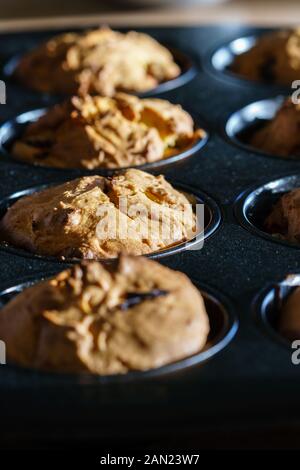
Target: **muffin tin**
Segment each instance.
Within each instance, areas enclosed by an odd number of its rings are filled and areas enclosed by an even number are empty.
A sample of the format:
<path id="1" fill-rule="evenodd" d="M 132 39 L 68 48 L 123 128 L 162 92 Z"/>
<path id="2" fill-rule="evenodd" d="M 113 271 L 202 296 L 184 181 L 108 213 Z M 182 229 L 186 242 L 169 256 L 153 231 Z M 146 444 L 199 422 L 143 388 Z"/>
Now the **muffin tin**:
<path id="1" fill-rule="evenodd" d="M 251 103 L 260 102 L 261 110 L 267 113 L 269 100 L 278 95 L 276 87 L 268 87 L 237 78 L 232 80 L 219 69 L 211 66 L 211 53 L 222 43 L 226 48 L 231 40 L 259 34 L 258 29 L 220 27 L 148 28 L 140 29 L 192 58 L 198 73 L 182 86 L 160 93 L 160 97 L 182 105 L 198 117 L 210 136 L 206 145 L 196 151 L 192 158 L 183 159 L 180 166 L 174 162 L 164 167 L 163 171 L 167 179 L 185 191 L 207 201 L 212 209 L 211 230 L 200 251 L 187 246 L 167 253 L 159 261 L 163 264 L 186 273 L 201 290 L 208 293 L 227 325 L 212 347 L 215 354 L 204 354 L 200 360 L 193 358 L 152 373 L 135 374 L 130 378 L 62 376 L 23 369 L 12 365 L 0 366 L 0 397 L 8 405 L 3 408 L 1 419 L 5 442 L 30 439 L 36 443 L 63 443 L 71 436 L 89 444 L 103 439 L 107 442 L 138 443 L 148 439 L 162 440 L 166 437 L 213 435 L 217 430 L 219 436 L 232 432 L 238 435 L 246 430 L 280 430 L 283 426 L 300 430 L 300 414 L 298 404 L 300 381 L 299 369 L 291 361 L 292 350 L 285 340 L 285 348 L 274 327 L 274 299 L 268 289 L 283 280 L 287 274 L 300 272 L 299 250 L 262 233 L 261 223 L 265 213 L 280 194 L 299 184 L 299 162 L 289 159 L 269 158 L 232 140 L 236 135 L 228 131 L 228 117 Z M 12 199 L 33 188 L 56 183 L 72 177 L 71 172 L 22 164 L 12 160 L 2 148 L 0 182 L 1 215 Z M 0 297 L 1 302 L 27 282 L 33 282 L 65 268 L 58 260 L 34 256 L 1 246 Z M 16 117 L 33 109 L 43 108 L 57 102 L 57 98 L 37 93 L 5 79 L 7 88 L 7 104 L 0 106 L 1 123 L 13 122 Z M 0 35 L 1 51 L 6 51 L 2 64 L 56 33 L 54 31 L 7 34 Z M 242 113 L 236 117 L 238 127 L 250 121 L 253 114 Z M 160 172 L 161 168 L 152 167 L 149 171 Z M 257 297 L 262 290 L 267 296 Z M 9 129 L 15 133 L 15 124 Z"/>

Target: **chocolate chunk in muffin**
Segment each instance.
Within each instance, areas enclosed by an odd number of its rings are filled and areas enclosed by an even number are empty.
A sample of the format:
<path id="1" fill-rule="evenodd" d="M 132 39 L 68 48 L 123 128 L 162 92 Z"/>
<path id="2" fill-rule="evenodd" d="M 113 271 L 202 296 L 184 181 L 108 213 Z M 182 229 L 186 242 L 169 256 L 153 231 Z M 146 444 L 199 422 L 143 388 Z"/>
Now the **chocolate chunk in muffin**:
<path id="1" fill-rule="evenodd" d="M 95 30 L 78 33 L 66 33 L 54 37 L 25 55 L 21 60 L 15 71 L 15 75 L 19 81 L 36 90 L 44 92 L 68 94 L 81 93 L 96 93 L 105 96 L 111 96 L 117 91 L 125 91 L 144 92 L 152 89 L 162 82 L 175 78 L 180 74 L 180 68 L 175 62 L 170 51 L 161 45 L 149 35 L 132 31 L 125 33 L 114 31 L 108 28 L 100 28 Z"/>
<path id="2" fill-rule="evenodd" d="M 122 257 L 119 261 L 109 267 L 96 261 L 76 265 L 51 279 L 38 283 L 19 294 L 0 310 L 0 335 L 6 344 L 8 360 L 23 366 L 68 373 L 87 372 L 95 374 L 121 374 L 133 370 L 147 370 L 165 365 L 199 352 L 205 345 L 209 331 L 209 323 L 202 296 L 185 275 L 167 268 L 153 261 L 142 258 Z"/>
<path id="3" fill-rule="evenodd" d="M 174 105 L 165 100 L 155 99 L 142 99 L 119 92 L 114 98 L 96 96 L 74 97 L 51 108 L 34 123 L 29 124 L 21 138 L 15 141 L 12 147 L 13 156 L 28 163 L 61 168 L 85 168 L 89 169 L 104 168 L 117 168 L 135 166 L 153 162 L 175 155 L 189 148 L 197 141 L 205 137 L 205 133 L 202 129 L 194 130 L 193 118 L 179 105 Z"/>
<path id="4" fill-rule="evenodd" d="M 0 223 L 1 236 L 9 243 L 38 254 L 60 257 L 73 257 L 95 259 L 116 257 L 121 251 L 136 255 L 146 254 L 163 249 L 192 238 L 196 233 L 196 219 L 192 204 L 183 193 L 176 190 L 161 176 L 156 176 L 137 170 L 132 169 L 111 178 L 96 176 L 83 177 L 21 198 L 9 208 Z"/>
<path id="5" fill-rule="evenodd" d="M 279 31 L 266 34 L 258 38 L 257 43 L 249 50 L 235 57 L 234 61 L 230 68 L 230 70 L 250 80 L 259 80 L 291 86 L 292 81 L 299 79 L 300 67 L 300 27 L 292 30 Z"/>
<path id="6" fill-rule="evenodd" d="M 287 98 L 277 112 L 273 119 L 254 133 L 249 140 L 249 144 L 265 152 L 275 155 L 286 157 L 292 156 L 300 158 L 300 105 L 295 103 L 289 98 Z"/>
<path id="7" fill-rule="evenodd" d="M 282 238 L 294 243 L 300 243 L 300 188 L 297 188 L 283 195 L 275 205 L 266 220 L 265 227 L 267 231 Z"/>

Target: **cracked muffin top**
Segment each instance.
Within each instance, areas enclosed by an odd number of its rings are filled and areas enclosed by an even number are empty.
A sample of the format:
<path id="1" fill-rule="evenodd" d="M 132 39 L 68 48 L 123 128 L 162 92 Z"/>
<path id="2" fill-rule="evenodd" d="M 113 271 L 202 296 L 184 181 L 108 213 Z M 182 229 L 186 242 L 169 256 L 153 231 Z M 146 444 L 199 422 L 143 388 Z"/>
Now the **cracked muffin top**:
<path id="1" fill-rule="evenodd" d="M 145 92 L 154 88 L 160 83 L 177 77 L 180 73 L 180 68 L 175 62 L 170 51 L 146 34 L 134 32 L 122 33 L 105 27 L 80 33 L 66 33 L 54 37 L 27 54 L 21 59 L 15 71 L 16 78 L 29 87 L 42 92 L 69 94 L 80 93 L 96 93 L 105 96 L 111 96 L 117 91 Z"/>
<path id="2" fill-rule="evenodd" d="M 75 96 L 68 100 L 51 108 L 35 122 L 29 124 L 20 139 L 15 141 L 11 150 L 14 157 L 28 163 L 61 168 L 84 168 L 88 169 L 105 168 L 118 168 L 141 165 L 170 157 L 188 149 L 197 141 L 205 137 L 205 133 L 202 129 L 194 130 L 193 118 L 179 105 L 174 105 L 165 100 L 155 99 L 140 99 L 134 96 L 120 93 L 113 98 L 88 95 L 84 97 Z"/>
<path id="3" fill-rule="evenodd" d="M 235 57 L 234 61 L 230 68 L 231 71 L 251 80 L 258 80 L 270 82 L 291 86 L 291 82 L 299 79 L 300 65 L 300 28 L 295 29 L 270 33 L 259 37 L 256 44 L 249 50 Z"/>
<path id="4" fill-rule="evenodd" d="M 122 257 L 113 265 L 107 266 L 95 261 L 76 265 L 52 278 L 28 288 L 14 298 L 0 310 L 0 323 L 1 339 L 6 342 L 8 360 L 23 366 L 59 372 L 88 372 L 96 374 L 119 374 L 134 370 L 146 370 L 159 367 L 199 352 L 205 345 L 209 331 L 209 322 L 202 296 L 186 276 L 145 258 Z"/>
<path id="5" fill-rule="evenodd" d="M 299 133 L 300 123 L 300 104 L 294 104 L 290 98 L 287 98 L 277 112 L 273 119 L 258 130 L 254 134 L 249 141 L 249 144 L 261 150 L 274 155 L 286 157 L 294 156 L 300 158 L 300 137 Z"/>
<path id="6" fill-rule="evenodd" d="M 10 207 L 0 222 L 1 236 L 6 242 L 38 254 L 59 257 L 71 257 L 88 259 L 114 258 L 121 252 L 138 255 L 154 252 L 188 240 L 196 235 L 197 229 L 196 217 L 192 204 L 183 193 L 176 190 L 161 176 L 156 176 L 137 170 L 132 169 L 111 178 L 96 176 L 82 177 L 66 183 L 43 190 L 21 198 Z"/>
<path id="7" fill-rule="evenodd" d="M 281 238 L 294 243 L 300 243 L 300 188 L 297 188 L 283 195 L 275 205 L 266 220 L 265 225 L 267 231 Z"/>

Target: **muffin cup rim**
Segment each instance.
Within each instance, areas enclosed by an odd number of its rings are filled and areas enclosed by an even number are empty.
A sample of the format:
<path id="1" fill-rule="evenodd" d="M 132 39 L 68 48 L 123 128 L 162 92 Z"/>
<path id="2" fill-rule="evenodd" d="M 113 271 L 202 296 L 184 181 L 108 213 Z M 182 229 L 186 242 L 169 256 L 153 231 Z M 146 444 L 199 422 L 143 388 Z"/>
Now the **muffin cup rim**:
<path id="1" fill-rule="evenodd" d="M 273 342 L 282 348 L 291 352 L 291 342 L 286 338 L 278 331 L 272 325 L 267 317 L 266 310 L 266 303 L 269 304 L 270 300 L 268 299 L 271 295 L 271 293 L 275 286 L 281 284 L 283 280 L 279 281 L 269 282 L 257 292 L 252 301 L 251 305 L 251 309 L 256 323 L 260 329 L 262 331 L 267 334 L 268 338 L 273 340 Z"/>
<path id="2" fill-rule="evenodd" d="M 219 53 L 223 50 L 228 51 L 236 41 L 241 40 L 245 41 L 254 40 L 253 46 L 256 43 L 258 38 L 266 34 L 282 30 L 282 28 L 275 27 L 271 28 L 261 28 L 250 30 L 248 34 L 238 35 L 224 40 L 210 49 L 207 53 L 203 62 L 205 70 L 210 74 L 222 81 L 232 85 L 247 86 L 247 88 L 260 86 L 260 89 L 265 90 L 272 88 L 278 92 L 285 92 L 291 88 L 287 85 L 259 80 L 252 80 L 229 70 L 228 69 L 228 65 L 224 68 L 217 68 L 213 63 L 217 53 Z M 230 55 L 237 55 L 230 51 Z M 245 52 L 251 48 L 251 46 L 244 51 Z M 231 65 L 232 61 L 228 64 Z"/>
<path id="3" fill-rule="evenodd" d="M 271 153 L 260 149 L 249 144 L 242 142 L 233 131 L 228 129 L 232 124 L 232 120 L 239 118 L 240 113 L 244 112 L 252 106 L 266 104 L 270 102 L 278 101 L 279 106 L 283 103 L 285 99 L 289 97 L 289 95 L 278 94 L 274 96 L 251 102 L 241 107 L 230 114 L 225 123 L 221 127 L 221 135 L 225 138 L 227 142 L 244 151 L 260 156 L 268 158 L 292 161 L 296 163 L 300 162 L 300 156 L 292 156 L 294 155 L 285 156 L 278 154 Z M 241 130 L 245 130 L 250 126 L 246 126 Z M 268 122 L 272 121 L 270 119 Z"/>
<path id="4" fill-rule="evenodd" d="M 274 182 L 291 178 L 300 177 L 300 175 L 293 173 L 289 173 L 285 175 L 280 175 L 279 177 L 270 179 L 270 178 L 260 182 L 260 184 L 252 185 L 245 190 L 238 194 L 233 204 L 233 211 L 236 219 L 239 225 L 251 233 L 274 243 L 280 244 L 287 247 L 298 250 L 300 249 L 300 244 L 294 243 L 284 240 L 277 238 L 271 234 L 260 229 L 253 224 L 249 219 L 246 213 L 247 208 L 246 206 L 247 202 L 251 196 L 255 191 L 261 190 L 260 193 L 263 192 L 263 188 L 265 185 L 274 183 Z M 283 192 L 282 195 L 292 190 L 293 189 Z"/>

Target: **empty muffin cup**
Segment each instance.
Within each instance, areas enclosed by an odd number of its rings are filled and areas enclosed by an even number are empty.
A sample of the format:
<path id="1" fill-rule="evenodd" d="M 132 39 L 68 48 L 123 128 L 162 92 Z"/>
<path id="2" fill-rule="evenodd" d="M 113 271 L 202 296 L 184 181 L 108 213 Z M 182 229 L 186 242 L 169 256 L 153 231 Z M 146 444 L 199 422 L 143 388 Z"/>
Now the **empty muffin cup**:
<path id="1" fill-rule="evenodd" d="M 300 187 L 300 175 L 289 175 L 251 188 L 244 192 L 237 198 L 234 209 L 236 217 L 240 224 L 252 233 L 260 236 L 270 241 L 296 248 L 300 248 L 300 243 L 294 243 L 285 239 L 280 233 L 270 233 L 266 228 L 266 218 L 270 215 L 272 210 L 281 197 L 291 191 Z"/>
<path id="2" fill-rule="evenodd" d="M 221 211 L 217 203 L 208 195 L 201 191 L 192 189 L 188 186 L 180 184 L 174 184 L 175 189 L 179 190 L 187 199 L 192 206 L 194 212 L 197 218 L 199 230 L 191 239 L 183 242 L 177 242 L 166 248 L 146 254 L 144 256 L 156 259 L 164 257 L 187 250 L 194 250 L 201 249 L 206 240 L 218 229 L 222 219 Z M 46 259 L 44 260 L 55 261 L 61 263 L 75 263 L 81 260 L 77 257 L 67 256 L 60 257 L 41 255 L 13 245 L 5 240 L 4 236 L 0 242 L 0 249 L 14 254 L 31 258 Z M 53 186 L 56 186 L 60 183 L 56 182 L 55 184 L 46 184 L 33 187 L 20 191 L 14 193 L 4 198 L 0 202 L 0 221 L 4 216 L 8 208 L 23 197 L 28 196 Z M 104 258 L 107 263 L 114 258 Z"/>
<path id="3" fill-rule="evenodd" d="M 194 282 L 194 284 L 199 290 L 203 297 L 210 325 L 210 332 L 206 344 L 202 350 L 193 355 L 158 368 L 151 369 L 147 371 L 130 371 L 125 374 L 111 375 L 97 375 L 86 372 L 76 374 L 48 372 L 41 370 L 31 369 L 19 366 L 9 362 L 5 367 L 27 371 L 27 373 L 38 374 L 41 379 L 51 379 L 52 384 L 54 379 L 56 383 L 70 383 L 78 381 L 82 383 L 122 382 L 149 378 L 182 371 L 193 366 L 198 366 L 210 360 L 228 346 L 235 336 L 238 329 L 238 321 L 231 304 L 227 298 L 214 289 L 202 283 Z M 50 272 L 46 276 L 38 274 L 29 278 L 22 280 L 16 285 L 3 288 L 0 292 L 0 309 L 9 301 L 25 289 L 47 278 L 54 276 L 57 272 Z"/>

